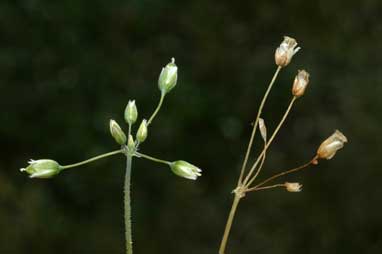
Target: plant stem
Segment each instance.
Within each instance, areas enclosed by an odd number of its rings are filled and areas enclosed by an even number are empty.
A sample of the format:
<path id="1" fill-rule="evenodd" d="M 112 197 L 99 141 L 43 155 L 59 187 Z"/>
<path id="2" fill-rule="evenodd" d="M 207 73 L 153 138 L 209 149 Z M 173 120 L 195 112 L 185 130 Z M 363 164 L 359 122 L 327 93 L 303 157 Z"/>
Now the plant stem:
<path id="1" fill-rule="evenodd" d="M 240 176 L 239 179 L 238 184 L 239 186 L 242 182 L 243 178 L 245 169 L 247 164 L 250 152 L 254 139 L 257 128 L 258 122 L 262 112 L 262 110 L 264 106 L 268 96 L 275 81 L 282 67 L 280 66 L 279 65 L 275 72 L 271 81 L 269 84 L 267 89 L 261 102 L 260 106 L 258 110 L 257 116 L 254 123 L 253 128 L 250 139 L 245 156 L 241 170 Z"/>
<path id="2" fill-rule="evenodd" d="M 248 182 L 260 160 L 264 155 L 274 139 L 280 129 L 285 121 L 294 103 L 297 98 L 295 97 L 294 96 L 291 100 L 289 105 L 283 116 L 275 130 L 272 135 L 267 144 L 253 165 L 249 172 L 244 181 L 244 186 L 245 184 L 248 188 Z M 255 179 L 253 179 L 249 182 L 251 182 Z"/>
<path id="3" fill-rule="evenodd" d="M 76 163 L 63 166 L 59 167 L 63 170 L 63 169 L 67 169 L 83 165 L 100 159 L 111 156 L 116 154 L 123 153 L 123 150 L 119 149 L 121 150 L 118 150 L 103 154 L 96 156 L 86 160 Z"/>
<path id="4" fill-rule="evenodd" d="M 261 187 L 251 188 L 246 190 L 246 192 L 255 191 L 263 190 L 268 189 L 279 187 L 285 187 L 285 184 L 276 184 L 274 185 Z"/>
<path id="5" fill-rule="evenodd" d="M 133 252 L 132 232 L 131 219 L 131 199 L 130 195 L 131 195 L 130 191 L 131 185 L 131 174 L 132 160 L 132 156 L 127 154 L 126 169 L 124 187 L 124 211 L 125 229 L 126 251 L 127 254 L 132 254 Z"/>
<path id="6" fill-rule="evenodd" d="M 155 117 L 156 115 L 159 111 L 162 105 L 165 95 L 164 91 L 163 93 L 162 91 L 161 96 L 159 102 L 155 110 L 147 122 L 147 126 L 149 126 Z"/>
<path id="7" fill-rule="evenodd" d="M 160 163 L 168 165 L 172 164 L 171 163 L 171 162 L 159 159 L 148 155 L 137 152 L 135 152 L 135 156 L 140 157 L 142 157 L 149 160 Z"/>
<path id="8" fill-rule="evenodd" d="M 222 240 L 220 246 L 219 250 L 219 254 L 224 254 L 227 244 L 230 232 L 234 218 L 239 202 L 241 198 L 240 194 L 236 193 L 235 194 L 235 195 L 230 212 L 226 224 L 225 229 Z"/>
<path id="9" fill-rule="evenodd" d="M 255 186 L 255 187 L 247 189 L 247 191 L 252 191 L 257 189 L 261 186 L 270 181 L 287 174 L 293 173 L 308 167 L 309 165 L 313 164 L 316 159 L 316 157 L 315 156 L 312 160 L 307 163 L 304 164 L 298 167 L 282 172 L 271 177 L 263 181 Z"/>

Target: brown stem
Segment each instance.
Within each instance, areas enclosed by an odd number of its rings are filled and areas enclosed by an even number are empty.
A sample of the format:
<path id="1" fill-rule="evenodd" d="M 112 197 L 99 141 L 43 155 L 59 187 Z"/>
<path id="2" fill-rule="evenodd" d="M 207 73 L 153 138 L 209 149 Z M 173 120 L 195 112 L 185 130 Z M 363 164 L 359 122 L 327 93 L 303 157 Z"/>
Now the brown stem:
<path id="1" fill-rule="evenodd" d="M 279 65 L 273 76 L 271 82 L 270 82 L 266 91 L 259 107 L 258 111 L 253 128 L 250 139 L 245 156 L 241 170 L 240 176 L 238 182 L 239 186 L 242 182 L 243 178 L 245 169 L 247 164 L 250 152 L 254 139 L 257 128 L 258 122 L 262 112 L 262 110 L 264 106 L 268 96 L 275 81 L 282 67 L 280 66 Z"/>
<path id="2" fill-rule="evenodd" d="M 285 184 L 276 184 L 274 185 L 261 187 L 255 188 L 256 187 L 248 189 L 247 188 L 246 192 L 255 191 L 263 190 L 268 189 L 279 187 L 285 187 Z"/>
<path id="3" fill-rule="evenodd" d="M 225 229 L 222 240 L 220 246 L 219 250 L 219 254 L 224 254 L 227 245 L 228 239 L 232 225 L 236 211 L 237 208 L 240 200 L 241 198 L 241 194 L 235 193 L 235 198 L 234 198 L 227 222 L 225 228 Z"/>
<path id="4" fill-rule="evenodd" d="M 290 102 L 288 107 L 282 118 L 273 133 L 265 147 L 253 165 L 248 174 L 245 178 L 243 184 L 244 182 L 244 185 L 248 186 L 247 184 L 249 181 L 256 167 L 260 161 L 262 157 L 266 152 L 269 147 L 276 136 L 278 132 L 281 128 L 287 117 L 297 97 L 293 97 Z"/>
<path id="5" fill-rule="evenodd" d="M 312 160 L 307 163 L 295 168 L 282 172 L 271 177 L 263 181 L 252 188 L 247 189 L 247 191 L 252 191 L 265 184 L 277 178 L 287 174 L 293 173 L 308 167 L 309 165 L 314 164 L 315 164 L 317 158 L 315 156 Z"/>

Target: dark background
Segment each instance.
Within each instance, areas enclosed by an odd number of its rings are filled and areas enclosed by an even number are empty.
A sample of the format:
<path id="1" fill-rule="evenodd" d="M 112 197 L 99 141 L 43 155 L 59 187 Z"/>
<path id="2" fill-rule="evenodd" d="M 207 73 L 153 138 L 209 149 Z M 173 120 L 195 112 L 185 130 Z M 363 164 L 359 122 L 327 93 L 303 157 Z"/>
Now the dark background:
<path id="1" fill-rule="evenodd" d="M 68 171 L 50 180 L 32 180 L 18 171 L 31 158 L 52 158 L 65 165 L 119 148 L 109 134 L 108 120 L 114 117 L 123 127 L 123 111 L 129 99 L 136 99 L 140 116 L 148 118 L 159 99 L 157 80 L 161 68 L 174 56 L 179 69 L 178 85 L 167 97 L 163 108 L 149 130 L 149 137 L 140 151 L 168 160 L 184 159 L 203 168 L 203 177 L 194 182 L 174 176 L 165 166 L 139 159 L 134 161 L 133 176 L 133 213 L 135 253 L 217 253 L 232 198 L 231 191 L 234 187 L 259 102 L 276 68 L 273 55 L 284 34 L 295 37 L 302 48 L 287 68 L 282 71 L 266 106 L 264 115 L 269 131 L 273 130 L 289 102 L 291 84 L 298 69 L 304 68 L 311 73 L 311 81 L 305 96 L 298 100 L 284 127 L 269 151 L 262 179 L 276 172 L 302 164 L 311 158 L 320 143 L 338 127 L 350 141 L 331 161 L 322 161 L 319 166 L 281 180 L 298 181 L 305 186 L 301 193 L 293 194 L 280 189 L 249 194 L 240 205 L 226 253 L 378 253 L 382 248 L 381 189 L 381 142 L 382 42 L 382 4 L 380 0 L 350 1 L 263 1 L 87 0 L 1 0 L 0 5 L 0 131 L 1 149 L 0 172 L 0 253 L 124 253 L 124 240 L 122 192 L 125 161 L 121 155 Z M 257 140 L 255 148 L 259 149 L 261 142 Z"/>

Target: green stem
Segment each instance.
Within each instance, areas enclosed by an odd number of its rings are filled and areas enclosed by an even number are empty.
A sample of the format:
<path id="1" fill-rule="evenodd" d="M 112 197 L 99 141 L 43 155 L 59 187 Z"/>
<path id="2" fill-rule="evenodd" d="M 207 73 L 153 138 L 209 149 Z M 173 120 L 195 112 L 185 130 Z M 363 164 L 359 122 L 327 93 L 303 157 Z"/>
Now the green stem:
<path id="1" fill-rule="evenodd" d="M 103 154 L 93 157 L 87 160 L 86 160 L 76 163 L 63 166 L 61 166 L 61 170 L 71 168 L 83 165 L 100 159 L 111 156 L 116 154 L 123 153 L 123 150 L 119 149 L 121 150 L 118 150 Z"/>
<path id="2" fill-rule="evenodd" d="M 282 67 L 280 65 L 275 72 L 270 82 L 266 91 L 259 107 L 258 111 L 253 128 L 250 139 L 245 156 L 240 175 L 238 182 L 238 186 L 241 185 L 244 175 L 244 173 L 248 160 L 251 149 L 254 139 L 257 128 L 258 122 L 262 112 L 262 110 L 264 106 L 268 96 L 279 73 Z"/>
<path id="3" fill-rule="evenodd" d="M 132 157 L 131 155 L 127 155 L 126 171 L 125 175 L 124 190 L 124 209 L 125 229 L 126 251 L 127 254 L 132 254 L 133 252 L 132 232 L 131 219 L 131 199 L 130 195 L 131 195 L 130 191 L 131 185 L 131 175 L 132 161 Z"/>
<path id="4" fill-rule="evenodd" d="M 159 111 L 162 105 L 165 95 L 166 94 L 162 92 L 161 95 L 160 100 L 155 110 L 147 122 L 147 126 L 149 126 Z"/>
<path id="5" fill-rule="evenodd" d="M 135 152 L 135 156 L 137 157 L 141 157 L 152 161 L 168 165 L 172 164 L 171 163 L 171 162 L 159 159 L 148 155 L 137 152 Z"/>
<path id="6" fill-rule="evenodd" d="M 238 205 L 240 200 L 240 196 L 239 194 L 235 194 L 235 197 L 233 201 L 232 205 L 226 225 L 222 240 L 220 246 L 219 250 L 219 254 L 224 254 L 227 244 L 229 236 L 234 218 Z"/>

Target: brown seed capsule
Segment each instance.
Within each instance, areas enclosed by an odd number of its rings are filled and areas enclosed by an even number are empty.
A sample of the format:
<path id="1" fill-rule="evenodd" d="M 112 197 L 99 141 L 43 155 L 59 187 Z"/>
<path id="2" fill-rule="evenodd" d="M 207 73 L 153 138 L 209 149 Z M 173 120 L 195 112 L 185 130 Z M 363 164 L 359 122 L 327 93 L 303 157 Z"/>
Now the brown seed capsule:
<path id="1" fill-rule="evenodd" d="M 287 66 L 290 62 L 292 58 L 300 49 L 300 47 L 294 48 L 298 45 L 295 39 L 287 36 L 284 36 L 284 40 L 276 50 L 275 53 L 275 61 L 277 66 L 283 67 Z"/>
<path id="2" fill-rule="evenodd" d="M 302 189 L 301 190 L 302 186 L 302 185 L 296 182 L 295 183 L 285 182 L 285 184 L 284 184 L 288 192 L 300 192 Z"/>
<path id="3" fill-rule="evenodd" d="M 304 93 L 307 86 L 309 82 L 309 73 L 304 70 L 299 70 L 298 73 L 295 78 L 294 81 L 292 89 L 292 93 L 296 98 L 301 97 Z"/>
<path id="4" fill-rule="evenodd" d="M 335 155 L 338 150 L 342 148 L 347 141 L 347 139 L 345 135 L 340 132 L 341 131 L 336 130 L 334 133 L 321 144 L 317 151 L 317 158 L 320 159 L 325 159 L 329 160 Z"/>

